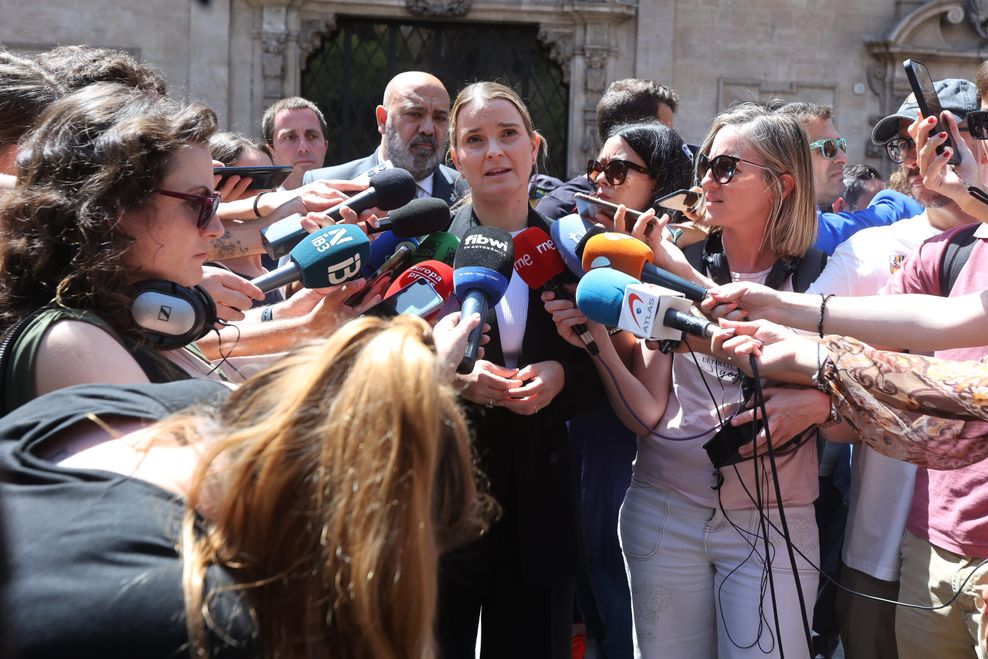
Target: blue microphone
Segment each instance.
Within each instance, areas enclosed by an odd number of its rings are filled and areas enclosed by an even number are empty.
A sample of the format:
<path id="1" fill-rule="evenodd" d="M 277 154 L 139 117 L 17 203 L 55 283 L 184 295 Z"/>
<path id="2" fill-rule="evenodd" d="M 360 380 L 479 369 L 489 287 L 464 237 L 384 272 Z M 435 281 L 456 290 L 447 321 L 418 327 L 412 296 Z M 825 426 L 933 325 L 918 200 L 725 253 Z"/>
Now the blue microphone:
<path id="1" fill-rule="evenodd" d="M 577 247 L 592 225 L 584 220 L 578 214 L 572 214 L 559 219 L 550 225 L 550 235 L 565 264 L 572 274 L 578 278 L 582 277 L 585 271 L 582 266 L 581 258 L 577 251 Z"/>
<path id="2" fill-rule="evenodd" d="M 356 278 L 370 255 L 370 240 L 358 226 L 349 224 L 340 224 L 324 228 L 318 232 L 309 235 L 291 250 L 289 263 L 250 281 L 265 292 L 299 280 L 305 288 L 318 288 L 337 285 Z"/>
<path id="3" fill-rule="evenodd" d="M 618 327 L 622 303 L 627 285 L 640 283 L 637 279 L 612 268 L 601 267 L 592 269 L 585 274 L 578 284 L 576 291 L 576 305 L 589 319 L 609 327 Z"/>
<path id="4" fill-rule="evenodd" d="M 455 254 L 453 276 L 454 290 L 461 304 L 461 317 L 465 318 L 474 313 L 479 313 L 482 320 L 481 325 L 471 331 L 458 372 L 464 375 L 473 371 L 482 331 L 482 325 L 489 308 L 500 300 L 507 288 L 513 271 L 514 249 L 511 235 L 506 231 L 492 227 L 477 226 L 469 229 L 464 235 Z"/>
<path id="5" fill-rule="evenodd" d="M 395 254 L 397 250 L 402 249 L 402 245 L 414 251 L 419 246 L 419 241 L 414 238 L 402 238 L 397 236 L 391 231 L 386 231 L 379 234 L 371 243 L 369 256 L 361 271 L 361 277 L 369 277 Z"/>

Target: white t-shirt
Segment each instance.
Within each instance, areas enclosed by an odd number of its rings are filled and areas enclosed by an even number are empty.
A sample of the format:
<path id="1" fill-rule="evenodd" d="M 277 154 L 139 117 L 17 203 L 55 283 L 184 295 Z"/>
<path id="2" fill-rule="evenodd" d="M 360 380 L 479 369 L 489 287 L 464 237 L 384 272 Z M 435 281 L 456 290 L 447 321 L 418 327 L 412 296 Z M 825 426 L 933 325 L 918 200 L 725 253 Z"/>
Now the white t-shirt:
<path id="1" fill-rule="evenodd" d="M 517 367 L 521 352 L 527 319 L 529 295 L 529 287 L 513 269 L 507 289 L 501 299 L 495 306 L 495 310 L 505 366 L 512 368 Z M 523 231 L 511 232 L 512 239 Z"/>
<path id="2" fill-rule="evenodd" d="M 700 506 L 718 508 L 718 492 L 712 489 L 716 482 L 716 471 L 702 446 L 714 435 L 719 424 L 717 412 L 726 420 L 743 402 L 739 373 L 734 366 L 706 355 L 696 354 L 696 363 L 690 353 L 675 353 L 673 357 L 671 394 L 663 416 L 656 430 L 670 440 L 651 435 L 639 437 L 634 472 L 637 479 L 658 487 L 673 489 Z M 775 457 L 784 505 L 810 505 L 818 495 L 816 442 L 808 441 L 795 450 Z M 754 495 L 754 466 L 751 460 L 737 464 L 737 472 L 729 466 L 721 470 L 724 481 L 719 493 L 726 510 L 750 509 L 755 507 L 741 483 Z M 731 273 L 732 281 L 753 281 L 762 284 L 769 273 L 770 269 L 755 273 Z M 774 489 L 770 487 L 762 495 L 768 506 L 775 502 Z M 792 291 L 790 279 L 781 290 Z M 766 461 L 762 466 L 767 473 L 768 465 Z M 716 409 L 710 394 L 717 402 Z"/>
<path id="3" fill-rule="evenodd" d="M 900 547 L 912 498 L 916 469 L 914 465 L 884 456 L 863 444 L 853 446 L 850 504 L 842 556 L 845 565 L 885 581 L 899 581 Z M 874 227 L 857 232 L 838 247 L 817 280 L 807 289 L 806 293 L 864 296 L 878 293 L 907 257 L 924 241 L 941 232 L 930 225 L 924 213 L 886 226 Z"/>

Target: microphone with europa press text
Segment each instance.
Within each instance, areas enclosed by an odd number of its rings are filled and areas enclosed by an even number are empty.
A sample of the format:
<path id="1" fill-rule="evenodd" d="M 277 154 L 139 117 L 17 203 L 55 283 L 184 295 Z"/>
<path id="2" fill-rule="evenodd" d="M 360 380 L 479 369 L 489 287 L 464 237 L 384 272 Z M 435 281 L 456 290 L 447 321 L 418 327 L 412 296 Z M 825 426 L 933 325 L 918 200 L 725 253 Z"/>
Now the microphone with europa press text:
<path id="1" fill-rule="evenodd" d="M 326 218 L 335 222 L 341 222 L 341 208 L 348 207 L 358 213 L 375 207 L 388 211 L 402 207 L 415 197 L 417 187 L 411 174 L 403 169 L 395 168 L 381 171 L 371 177 L 369 187 L 323 213 Z M 302 226 L 301 221 L 305 215 L 297 213 L 275 222 L 261 231 L 262 237 L 262 244 L 270 257 L 275 259 L 285 255 L 308 234 Z"/>
<path id="2" fill-rule="evenodd" d="M 499 301 L 508 287 L 513 269 L 514 253 L 512 238 L 508 232 L 494 227 L 475 226 L 468 230 L 464 235 L 455 256 L 453 275 L 454 290 L 461 304 L 461 317 L 465 318 L 475 313 L 480 313 L 482 323 L 470 333 L 463 357 L 457 369 L 462 375 L 472 372 L 475 363 L 484 320 L 490 307 Z"/>
<path id="3" fill-rule="evenodd" d="M 265 293 L 287 284 L 300 281 L 305 288 L 318 288 L 342 284 L 358 276 L 363 262 L 370 256 L 370 241 L 361 229 L 355 225 L 340 224 L 327 227 L 307 236 L 289 252 L 289 263 L 250 281 Z"/>
<path id="4" fill-rule="evenodd" d="M 461 242 L 456 235 L 443 231 L 436 231 L 423 238 L 413 254 L 412 264 L 430 260 L 437 260 L 452 266 L 454 262 L 456 252 Z"/>
<path id="5" fill-rule="evenodd" d="M 654 340 L 679 341 L 684 333 L 706 338 L 711 337 L 718 326 L 704 319 L 689 314 L 692 303 L 682 293 L 656 285 L 642 282 L 624 273 L 608 267 L 590 269 L 577 286 L 576 302 L 579 309 L 590 319 L 610 327 L 616 327 L 630 332 L 637 337 Z"/>
<path id="6" fill-rule="evenodd" d="M 644 282 L 654 284 L 677 291 L 693 302 L 700 302 L 707 296 L 707 290 L 703 287 L 655 266 L 652 262 L 653 252 L 646 244 L 635 238 L 624 234 L 608 232 L 591 237 L 584 246 L 581 257 L 583 268 L 589 272 L 592 268 L 603 267 L 611 267 Z"/>
<path id="7" fill-rule="evenodd" d="M 394 281 L 385 293 L 385 297 L 389 297 L 416 280 L 422 279 L 428 282 L 436 292 L 446 301 L 453 292 L 453 268 L 442 261 L 431 260 L 419 263 L 406 270 Z"/>
<path id="8" fill-rule="evenodd" d="M 515 256 L 514 268 L 518 275 L 530 288 L 547 290 L 553 292 L 557 298 L 569 299 L 569 296 L 562 287 L 559 278 L 566 274 L 566 267 L 555 244 L 548 234 L 538 227 L 529 227 L 513 238 Z M 599 354 L 599 348 L 584 323 L 572 327 L 593 357 Z"/>

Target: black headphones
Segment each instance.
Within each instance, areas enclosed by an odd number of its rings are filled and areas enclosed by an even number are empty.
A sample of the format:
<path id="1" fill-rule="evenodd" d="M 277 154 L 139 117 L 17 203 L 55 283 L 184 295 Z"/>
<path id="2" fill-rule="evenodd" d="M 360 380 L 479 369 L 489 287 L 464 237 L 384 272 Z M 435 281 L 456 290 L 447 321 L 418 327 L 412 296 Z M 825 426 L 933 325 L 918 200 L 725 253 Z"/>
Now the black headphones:
<path id="1" fill-rule="evenodd" d="M 165 280 L 153 279 L 139 282 L 136 286 L 135 296 L 131 306 L 131 313 L 141 336 L 157 349 L 166 350 L 184 347 L 206 335 L 218 320 L 215 303 L 201 286 L 187 287 Z"/>

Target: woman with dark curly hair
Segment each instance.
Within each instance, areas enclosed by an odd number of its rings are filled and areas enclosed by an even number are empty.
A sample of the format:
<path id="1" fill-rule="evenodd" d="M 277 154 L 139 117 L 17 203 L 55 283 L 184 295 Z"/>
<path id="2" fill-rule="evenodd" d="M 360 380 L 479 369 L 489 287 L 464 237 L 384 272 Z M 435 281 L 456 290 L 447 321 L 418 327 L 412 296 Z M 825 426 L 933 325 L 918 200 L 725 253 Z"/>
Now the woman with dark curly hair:
<path id="1" fill-rule="evenodd" d="M 17 187 L 0 203 L 0 259 L 4 271 L 0 283 L 0 329 L 7 334 L 2 366 L 4 412 L 46 392 L 79 383 L 165 382 L 188 377 L 190 372 L 210 366 L 186 348 L 156 352 L 136 324 L 130 308 L 141 281 L 155 279 L 193 288 L 201 279 L 209 243 L 223 232 L 215 213 L 219 198 L 213 191 L 212 161 L 206 142 L 217 126 L 215 113 L 204 106 L 177 101 L 114 84 L 99 82 L 53 103 L 17 152 Z"/>

